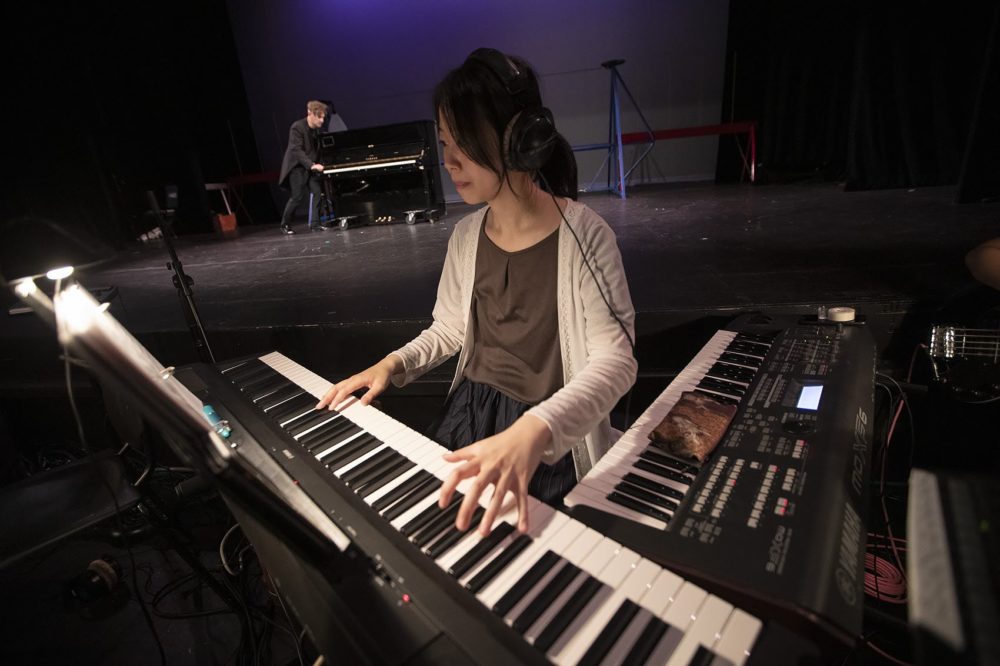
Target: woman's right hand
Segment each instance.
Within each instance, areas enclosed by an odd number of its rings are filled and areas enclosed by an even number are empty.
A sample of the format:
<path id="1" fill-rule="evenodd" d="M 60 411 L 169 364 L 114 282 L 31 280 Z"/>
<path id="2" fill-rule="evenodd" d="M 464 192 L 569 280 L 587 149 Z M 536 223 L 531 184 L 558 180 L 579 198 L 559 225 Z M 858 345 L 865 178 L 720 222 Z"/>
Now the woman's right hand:
<path id="1" fill-rule="evenodd" d="M 402 360 L 393 353 L 367 369 L 333 385 L 318 403 L 316 409 L 326 408 L 333 410 L 357 390 L 366 387 L 369 389 L 359 398 L 361 403 L 367 405 L 376 397 L 387 388 L 391 376 L 403 370 Z"/>

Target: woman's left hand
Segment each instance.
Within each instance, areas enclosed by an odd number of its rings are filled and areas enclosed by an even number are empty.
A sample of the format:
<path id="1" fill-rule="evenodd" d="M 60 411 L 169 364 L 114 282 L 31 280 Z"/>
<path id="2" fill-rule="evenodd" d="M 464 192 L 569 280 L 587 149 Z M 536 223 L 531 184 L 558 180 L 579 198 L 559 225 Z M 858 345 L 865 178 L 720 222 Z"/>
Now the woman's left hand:
<path id="1" fill-rule="evenodd" d="M 448 505 L 456 488 L 463 479 L 475 477 L 465 494 L 455 523 L 458 530 L 467 530 L 480 497 L 490 484 L 496 486 L 479 526 L 479 533 L 484 536 L 488 535 L 500 511 L 507 492 L 512 492 L 516 499 L 518 511 L 518 530 L 523 533 L 529 529 L 528 510 L 528 484 L 540 461 L 541 453 L 551 440 L 551 432 L 546 423 L 536 417 L 526 414 L 504 431 L 456 451 L 445 454 L 444 459 L 449 462 L 461 462 L 447 478 L 440 493 L 439 506 L 443 508 Z"/>

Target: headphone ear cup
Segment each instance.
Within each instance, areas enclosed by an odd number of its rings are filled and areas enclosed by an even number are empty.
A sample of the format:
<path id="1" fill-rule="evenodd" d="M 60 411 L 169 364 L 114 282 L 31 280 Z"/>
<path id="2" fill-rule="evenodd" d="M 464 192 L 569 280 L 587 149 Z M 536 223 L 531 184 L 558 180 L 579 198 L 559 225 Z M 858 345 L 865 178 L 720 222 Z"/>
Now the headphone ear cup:
<path id="1" fill-rule="evenodd" d="M 520 112 L 513 117 L 505 129 L 503 143 L 505 159 L 509 169 L 517 171 L 539 171 L 549 159 L 556 145 L 558 136 L 551 111 L 544 107 L 538 107 Z"/>

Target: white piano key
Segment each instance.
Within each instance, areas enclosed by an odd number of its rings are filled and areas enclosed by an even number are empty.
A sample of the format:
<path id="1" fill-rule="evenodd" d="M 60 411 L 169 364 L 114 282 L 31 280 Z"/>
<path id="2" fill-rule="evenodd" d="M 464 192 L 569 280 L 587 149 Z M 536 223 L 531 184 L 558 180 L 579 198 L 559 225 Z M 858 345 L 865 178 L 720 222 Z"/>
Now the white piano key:
<path id="1" fill-rule="evenodd" d="M 588 577 L 586 572 L 581 571 L 574 578 L 542 613 L 532 625 L 524 634 L 525 639 L 534 644 L 538 637 L 553 620 L 566 604 L 579 590 Z"/>
<path id="2" fill-rule="evenodd" d="M 566 560 L 560 559 L 531 587 L 503 617 L 504 622 L 509 626 L 531 603 L 538 594 L 566 567 L 570 565 Z"/>
<path id="3" fill-rule="evenodd" d="M 484 539 L 479 533 L 474 525 L 469 528 L 469 533 L 457 544 L 436 560 L 439 566 L 446 571 L 456 562 Z M 479 563 L 463 575 L 459 580 L 462 585 L 472 578 L 476 573 L 521 535 L 516 529 L 513 533 L 509 535 L 481 559 Z M 507 496 L 494 524 L 494 528 L 504 522 L 516 526 L 518 518 L 517 506 L 511 494 Z M 539 516 L 546 517 L 551 513 L 552 509 L 540 502 L 530 502 L 529 507 L 529 523 L 533 523 Z M 483 502 L 491 501 L 492 493 Z M 544 513 L 544 509 L 548 509 L 548 514 Z"/>
<path id="4" fill-rule="evenodd" d="M 563 560 L 578 567 L 587 556 L 605 537 L 591 528 L 585 528 L 572 539 L 564 538 L 567 534 L 562 534 L 550 542 L 548 549 L 552 551 Z M 551 580 L 553 571 L 559 571 L 562 567 L 557 564 L 552 570 L 521 599 L 505 617 L 505 622 L 511 623 L 534 599 L 537 595 L 547 584 L 546 579 Z"/>
<path id="5" fill-rule="evenodd" d="M 547 544 L 565 531 L 569 536 L 574 536 L 583 530 L 583 525 L 560 512 L 554 512 L 550 519 L 533 526 L 529 531 L 534 541 L 510 565 L 479 592 L 477 596 L 487 608 L 491 608 L 527 571 L 549 549 Z"/>
<path id="6" fill-rule="evenodd" d="M 314 452 L 314 457 L 321 461 L 343 447 L 353 442 L 359 438 L 364 436 L 365 432 L 359 432 L 315 453 Z"/>
<path id="7" fill-rule="evenodd" d="M 439 495 L 439 491 L 435 489 L 418 502 L 408 510 L 398 516 L 390 523 L 397 531 L 430 506 L 437 503 Z"/>
<path id="8" fill-rule="evenodd" d="M 520 567 L 526 555 L 541 548 L 539 541 L 544 541 L 561 526 L 565 524 L 565 515 L 554 511 L 551 507 L 540 502 L 533 502 L 529 509 L 529 530 L 526 535 L 532 539 L 531 544 L 501 571 L 478 593 L 482 595 L 499 581 L 504 579 L 512 571 Z M 460 580 L 462 585 L 467 584 L 501 552 L 501 547 L 492 551 L 475 566 L 470 569 Z M 515 531 L 505 540 L 505 544 L 511 543 L 521 536 L 520 531 Z M 513 524 L 517 517 L 508 517 L 507 521 Z M 485 605 L 491 608 L 495 601 Z"/>
<path id="9" fill-rule="evenodd" d="M 637 601 L 655 615 L 659 616 L 673 603 L 678 592 L 685 582 L 683 578 L 666 569 L 661 569 L 656 579 L 651 586 Z"/>
<path id="10" fill-rule="evenodd" d="M 604 536 L 592 528 L 588 528 L 562 551 L 558 551 L 558 554 L 579 567 L 585 559 L 598 544 L 605 540 Z"/>
<path id="11" fill-rule="evenodd" d="M 613 558 L 599 571 L 591 573 L 608 586 L 617 589 L 622 585 L 624 580 L 638 568 L 642 560 L 639 554 L 626 547 L 619 546 Z"/>
<path id="12" fill-rule="evenodd" d="M 607 497 L 608 492 L 597 489 L 588 484 L 582 482 L 573 489 L 571 498 L 568 494 L 565 501 L 568 506 L 584 505 L 646 525 L 655 529 L 662 530 L 668 525 L 663 521 L 609 501 Z"/>
<path id="13" fill-rule="evenodd" d="M 591 615 L 605 604 L 624 578 L 633 571 L 640 558 L 638 554 L 622 546 L 611 539 L 605 538 L 597 544 L 579 565 L 583 572 L 593 577 L 604 584 L 594 597 L 565 630 L 547 652 L 551 655 L 558 654 L 572 639 L 586 623 Z"/>
<path id="14" fill-rule="evenodd" d="M 587 634 L 587 639 L 582 639 L 581 635 L 593 620 L 595 614 L 600 612 L 614 595 L 616 591 L 606 585 L 602 585 L 593 597 L 546 652 L 546 656 L 552 661 L 558 663 L 577 663 L 584 652 L 582 652 L 572 661 L 560 660 L 561 655 L 567 654 L 572 644 L 579 640 L 586 640 L 585 650 L 593 641 L 597 634 Z M 610 614 L 601 626 L 602 628 L 610 618 Z"/>
<path id="15" fill-rule="evenodd" d="M 361 456 L 341 465 L 332 472 L 339 477 L 347 474 L 357 467 L 363 464 L 373 457 L 380 454 L 386 450 L 391 450 L 390 446 L 384 443 Z"/>
<path id="16" fill-rule="evenodd" d="M 338 419 L 343 419 L 342 415 L 334 413 L 329 413 L 328 418 L 322 419 L 318 421 L 307 429 L 292 437 L 297 441 L 321 427 Z"/>
<path id="17" fill-rule="evenodd" d="M 578 565 L 582 569 L 595 577 L 622 551 L 623 547 L 617 542 L 608 538 L 603 538 Z"/>
<path id="18" fill-rule="evenodd" d="M 365 497 L 364 499 L 367 504 L 372 505 L 385 495 L 393 491 L 394 489 L 422 471 L 419 466 L 414 466 L 401 474 L 381 488 Z"/>
<path id="19" fill-rule="evenodd" d="M 664 621 L 685 631 L 694 619 L 696 612 L 708 595 L 706 591 L 690 582 L 685 582 L 681 587 L 668 607 L 659 615 Z"/>
<path id="20" fill-rule="evenodd" d="M 668 625 L 667 630 L 661 638 L 648 658 L 646 663 L 659 665 L 666 664 L 680 643 L 684 636 L 683 632 L 676 627 Z"/>
<path id="21" fill-rule="evenodd" d="M 572 632 L 570 639 L 556 644 L 548 653 L 549 658 L 560 664 L 575 664 L 580 660 L 621 606 L 627 599 L 636 602 L 652 585 L 660 570 L 659 566 L 648 560 L 640 559 L 624 571 L 612 570 L 613 565 L 607 568 L 598 576 L 612 592 L 599 601 L 596 607 L 587 609 L 586 620 Z M 631 555 L 622 561 L 627 563 L 635 553 L 628 551 Z"/>
<path id="22" fill-rule="evenodd" d="M 735 609 L 729 618 L 721 633 L 719 641 L 715 644 L 713 651 L 736 666 L 744 666 L 752 648 L 762 627 L 761 621 L 745 612 L 739 609 Z"/>
<path id="23" fill-rule="evenodd" d="M 640 610 L 615 642 L 605 657 L 601 662 L 602 666 L 608 666 L 621 664 L 630 651 L 650 620 L 652 616 L 649 612 L 644 609 Z"/>
<path id="24" fill-rule="evenodd" d="M 733 610 L 733 606 L 713 595 L 709 595 L 697 612 L 696 616 L 668 662 L 666 666 L 687 666 L 697 651 L 700 645 L 710 648 L 715 644 L 726 621 Z"/>

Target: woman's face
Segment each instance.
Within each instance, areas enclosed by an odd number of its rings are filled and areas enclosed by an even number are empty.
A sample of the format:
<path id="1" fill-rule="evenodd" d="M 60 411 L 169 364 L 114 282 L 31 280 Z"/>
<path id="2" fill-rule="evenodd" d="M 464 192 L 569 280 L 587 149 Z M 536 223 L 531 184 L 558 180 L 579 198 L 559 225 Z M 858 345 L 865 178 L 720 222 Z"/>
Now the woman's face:
<path id="1" fill-rule="evenodd" d="M 455 186 L 457 191 L 465 203 L 472 204 L 479 204 L 494 199 L 499 192 L 501 183 L 497 174 L 473 161 L 458 147 L 444 118 L 439 115 L 439 138 L 443 153 L 444 165 Z"/>

